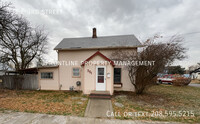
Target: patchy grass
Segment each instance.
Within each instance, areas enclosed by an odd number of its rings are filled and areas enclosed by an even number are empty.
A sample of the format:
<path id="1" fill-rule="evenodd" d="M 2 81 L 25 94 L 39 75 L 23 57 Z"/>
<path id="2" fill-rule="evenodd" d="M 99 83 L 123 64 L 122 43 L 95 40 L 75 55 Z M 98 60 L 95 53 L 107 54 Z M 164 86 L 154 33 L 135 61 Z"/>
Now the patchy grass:
<path id="1" fill-rule="evenodd" d="M 200 84 L 200 80 L 196 79 L 195 79 L 191 81 L 191 83 L 198 84 Z"/>
<path id="2" fill-rule="evenodd" d="M 115 94 L 113 98 L 112 99 L 113 106 L 116 113 L 120 113 L 119 116 L 115 116 L 115 118 L 122 119 L 133 119 L 148 120 L 165 121 L 169 121 L 188 122 L 186 123 L 195 122 L 200 122 L 200 88 L 183 86 L 184 87 L 178 87 L 170 85 L 158 85 L 151 87 L 147 92 L 142 95 L 137 95 L 132 92 L 115 92 Z M 114 104 L 117 102 L 120 103 L 124 105 L 124 107 L 118 107 Z"/>
<path id="3" fill-rule="evenodd" d="M 83 96 L 81 92 L 77 92 L 57 91 L 38 91 L 18 90 L 6 90 L 0 89 L 0 112 L 4 112 L 4 110 L 11 110 L 24 112 L 37 113 L 43 113 L 61 115 L 67 115 L 84 116 L 84 114 L 87 104 L 88 100 L 87 96 L 84 95 Z"/>

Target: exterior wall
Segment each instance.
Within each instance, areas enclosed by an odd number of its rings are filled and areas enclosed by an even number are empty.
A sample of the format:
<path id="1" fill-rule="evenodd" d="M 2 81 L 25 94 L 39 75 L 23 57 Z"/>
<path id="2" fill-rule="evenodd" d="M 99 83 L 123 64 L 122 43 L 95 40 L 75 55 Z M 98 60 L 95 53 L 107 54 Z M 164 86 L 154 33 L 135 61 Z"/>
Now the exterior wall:
<path id="1" fill-rule="evenodd" d="M 200 80 L 200 73 L 199 71 L 197 78 L 198 79 Z"/>
<path id="2" fill-rule="evenodd" d="M 41 90 L 59 90 L 59 79 L 58 70 L 58 66 L 56 69 L 56 67 L 54 68 L 43 68 L 39 69 L 38 74 L 39 75 L 38 78 L 39 86 Z M 53 72 L 53 79 L 41 79 L 41 72 Z"/>
<path id="3" fill-rule="evenodd" d="M 195 72 L 197 73 L 192 73 L 191 76 L 192 79 L 200 79 L 200 72 Z"/>
<path id="4" fill-rule="evenodd" d="M 96 76 L 93 76 L 95 78 L 88 78 L 92 76 L 89 76 L 86 72 L 87 70 L 86 68 L 93 70 L 97 68 L 95 67 L 82 67 L 80 62 L 84 61 L 85 60 L 91 56 L 96 52 L 99 51 L 97 50 L 78 50 L 66 51 L 62 50 L 64 51 L 58 51 L 58 59 L 61 63 L 63 61 L 67 62 L 66 65 L 63 65 L 63 64 L 59 66 L 59 83 L 62 85 L 61 90 L 69 90 L 70 87 L 73 86 L 75 87 L 75 90 L 82 90 L 86 93 L 90 93 L 88 89 L 94 89 L 94 84 L 96 84 Z M 134 90 L 134 88 L 129 79 L 127 70 L 124 67 L 122 70 L 122 78 L 123 87 L 121 88 L 114 88 L 114 90 L 120 90 L 129 91 Z M 81 69 L 81 76 L 78 78 L 76 78 L 72 77 L 72 68 L 74 67 L 80 67 Z M 110 58 L 112 53 L 115 50 L 99 50 L 101 52 L 101 53 L 109 58 Z M 106 68 L 110 70 L 111 76 L 109 80 L 112 80 L 112 84 L 106 87 L 112 87 L 112 89 L 110 88 L 109 88 L 112 94 L 113 90 L 113 68 L 112 70 L 110 66 Z M 88 85 L 83 83 L 89 83 L 85 81 L 84 77 L 85 77 L 90 80 L 93 84 Z M 71 61 L 77 61 L 78 65 L 69 65 L 69 63 L 67 63 Z M 77 81 L 81 81 L 81 86 L 77 87 L 76 84 Z M 137 48 L 132 48 L 134 49 L 124 49 L 127 50 L 135 50 L 135 52 L 137 52 Z M 97 58 L 93 57 L 96 59 L 100 59 L 101 58 Z M 94 72 L 96 73 L 95 70 Z"/>
<path id="5" fill-rule="evenodd" d="M 114 90 L 119 91 L 134 91 L 135 90 L 134 87 L 129 78 L 127 69 L 125 67 L 121 67 L 122 71 L 121 69 L 121 79 L 122 87 L 115 87 Z"/>

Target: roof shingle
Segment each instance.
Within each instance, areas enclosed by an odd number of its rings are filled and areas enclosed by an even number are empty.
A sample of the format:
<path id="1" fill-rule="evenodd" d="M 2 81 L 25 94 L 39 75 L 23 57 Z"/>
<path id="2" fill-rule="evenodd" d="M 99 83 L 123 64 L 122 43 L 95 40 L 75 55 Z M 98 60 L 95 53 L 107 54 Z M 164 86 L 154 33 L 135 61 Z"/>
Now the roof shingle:
<path id="1" fill-rule="evenodd" d="M 53 49 L 56 50 L 64 50 L 81 49 L 96 49 L 111 48 L 134 47 L 141 47 L 142 45 L 137 38 L 133 35 L 119 35 L 117 36 L 106 36 L 94 38 L 90 37 L 72 38 L 65 38 Z"/>

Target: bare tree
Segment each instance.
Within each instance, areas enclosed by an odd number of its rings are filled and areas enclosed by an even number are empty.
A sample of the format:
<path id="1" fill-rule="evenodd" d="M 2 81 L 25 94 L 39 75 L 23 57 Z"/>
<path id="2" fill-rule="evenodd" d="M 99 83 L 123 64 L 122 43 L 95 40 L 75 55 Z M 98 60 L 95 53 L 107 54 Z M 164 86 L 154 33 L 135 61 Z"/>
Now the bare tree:
<path id="1" fill-rule="evenodd" d="M 11 3 L 2 2 L 1 0 L 0 1 L 1 5 L 0 3 L 0 32 L 1 34 L 3 30 L 8 29 L 9 24 L 13 22 L 15 17 L 14 18 L 15 15 L 10 11 L 7 10 L 10 8 L 11 8 Z"/>
<path id="2" fill-rule="evenodd" d="M 192 65 L 190 66 L 189 69 L 190 72 L 195 70 L 196 69 L 200 68 L 200 63 L 196 63 L 198 64 Z"/>
<path id="3" fill-rule="evenodd" d="M 0 27 L 0 61 L 3 63 L 14 64 L 16 70 L 23 69 L 27 68 L 33 60 L 41 57 L 44 52 L 45 54 L 45 46 L 47 42 L 47 34 L 42 29 L 38 28 L 32 28 L 29 23 L 26 19 L 15 14 L 11 13 L 6 8 L 10 6 L 9 5 L 5 5 L 0 7 L 1 8 L 0 13 L 1 20 Z"/>
<path id="4" fill-rule="evenodd" d="M 145 89 L 154 84 L 155 84 L 155 78 L 159 72 L 163 71 L 163 70 L 166 65 L 170 65 L 172 63 L 176 60 L 180 60 L 186 57 L 184 54 L 186 50 L 182 45 L 181 42 L 183 39 L 179 37 L 175 36 L 173 36 L 170 40 L 170 41 L 166 43 L 156 42 L 154 41 L 159 37 L 155 37 L 152 39 L 148 39 L 144 44 L 145 46 L 142 51 L 137 54 L 136 55 L 134 51 L 130 51 L 118 50 L 114 52 L 113 51 L 112 57 L 114 60 L 119 61 L 155 61 L 154 65 L 142 65 L 138 66 L 132 65 L 128 65 L 126 66 L 131 83 L 133 84 L 135 88 L 135 92 L 138 94 L 142 94 Z"/>

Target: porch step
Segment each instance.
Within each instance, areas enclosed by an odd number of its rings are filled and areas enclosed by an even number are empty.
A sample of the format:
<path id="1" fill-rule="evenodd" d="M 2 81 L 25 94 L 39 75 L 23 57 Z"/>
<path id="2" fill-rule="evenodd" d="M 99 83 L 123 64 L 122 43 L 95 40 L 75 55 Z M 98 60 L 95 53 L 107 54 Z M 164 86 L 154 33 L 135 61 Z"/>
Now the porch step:
<path id="1" fill-rule="evenodd" d="M 92 91 L 90 95 L 89 94 L 89 98 L 94 99 L 111 99 L 111 95 L 110 94 L 108 91 Z"/>

